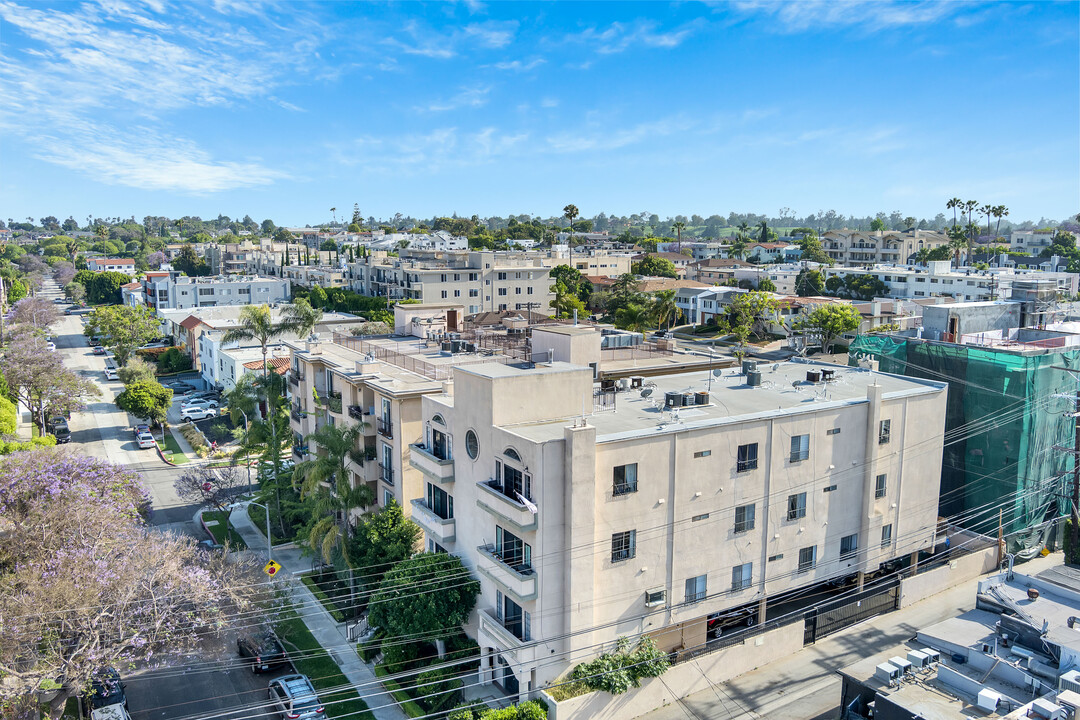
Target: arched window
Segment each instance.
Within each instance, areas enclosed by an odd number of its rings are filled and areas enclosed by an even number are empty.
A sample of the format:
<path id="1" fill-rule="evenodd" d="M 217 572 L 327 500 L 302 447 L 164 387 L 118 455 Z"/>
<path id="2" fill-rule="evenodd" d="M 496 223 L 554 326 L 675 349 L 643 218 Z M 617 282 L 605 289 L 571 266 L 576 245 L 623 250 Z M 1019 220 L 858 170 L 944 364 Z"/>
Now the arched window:
<path id="1" fill-rule="evenodd" d="M 446 424 L 443 418 L 440 414 L 435 414 L 432 418 L 432 422 L 445 426 Z"/>
<path id="2" fill-rule="evenodd" d="M 513 448 L 508 448 L 504 450 L 504 456 L 511 460 L 518 462 L 522 462 L 520 456 Z"/>

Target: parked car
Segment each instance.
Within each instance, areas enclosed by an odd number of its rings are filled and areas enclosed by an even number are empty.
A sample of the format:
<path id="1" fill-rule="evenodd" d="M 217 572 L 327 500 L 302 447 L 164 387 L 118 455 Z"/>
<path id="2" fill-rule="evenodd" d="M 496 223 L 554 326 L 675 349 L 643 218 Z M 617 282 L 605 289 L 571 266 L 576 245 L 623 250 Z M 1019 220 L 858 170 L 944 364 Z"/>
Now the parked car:
<path id="1" fill-rule="evenodd" d="M 216 402 L 220 402 L 220 396 L 218 392 L 214 391 L 199 391 L 185 395 L 189 399 L 203 399 L 212 400 Z"/>
<path id="2" fill-rule="evenodd" d="M 102 344 L 100 336 L 91 336 L 88 341 L 89 345 L 94 347 L 99 346 Z"/>
<path id="3" fill-rule="evenodd" d="M 113 381 L 118 380 L 118 373 L 116 369 L 112 367 L 106 367 L 103 372 L 106 380 Z"/>
<path id="4" fill-rule="evenodd" d="M 146 433 L 150 433 L 150 425 L 143 423 L 145 424 L 137 424 L 133 429 L 134 434 L 137 438 L 141 434 Z"/>
<path id="5" fill-rule="evenodd" d="M 152 448 L 156 447 L 156 441 L 152 434 L 148 432 L 142 432 L 137 437 L 138 448 L 143 449 Z"/>
<path id="6" fill-rule="evenodd" d="M 103 356 L 107 354 L 107 350 L 102 346 L 98 345 L 99 346 L 94 346 L 93 350 L 93 354 L 96 355 Z"/>
<path id="7" fill-rule="evenodd" d="M 66 420 L 63 416 L 55 416 L 49 418 L 46 423 L 47 430 L 55 436 L 57 444 L 63 444 L 69 442 L 71 438 L 71 434 L 70 429 Z"/>
<path id="8" fill-rule="evenodd" d="M 251 669 L 253 673 L 264 672 L 287 663 L 288 661 L 281 643 L 271 631 L 267 630 L 263 632 L 257 632 L 250 634 L 241 634 L 237 640 L 237 649 L 240 657 L 251 660 Z"/>
<path id="9" fill-rule="evenodd" d="M 54 304 L 65 304 L 69 302 L 69 301 L 63 298 L 58 297 L 53 300 Z"/>
<path id="10" fill-rule="evenodd" d="M 196 407 L 217 408 L 219 403 L 216 399 L 198 398 L 185 398 L 181 404 L 181 411 Z"/>
<path id="11" fill-rule="evenodd" d="M 217 416 L 218 414 L 216 407 L 204 407 L 196 405 L 182 408 L 181 413 L 181 420 L 184 422 L 189 422 Z"/>
<path id="12" fill-rule="evenodd" d="M 324 708 L 307 676 L 297 674 L 284 676 L 271 681 L 268 690 L 271 710 L 280 713 L 282 717 L 291 720 L 321 720 L 325 717 Z"/>
<path id="13" fill-rule="evenodd" d="M 718 638 L 729 628 L 741 625 L 750 627 L 756 624 L 758 611 L 755 604 L 741 607 L 708 615 L 707 630 L 709 637 Z"/>
<path id="14" fill-rule="evenodd" d="M 180 394 L 186 392 L 194 391 L 196 388 L 192 385 L 188 383 L 180 381 L 170 383 L 165 386 L 173 390 L 175 394 Z"/>
<path id="15" fill-rule="evenodd" d="M 83 709 L 83 717 L 91 717 L 97 720 L 101 717 L 108 718 L 126 716 L 126 711 L 122 715 L 96 712 L 102 709 L 116 707 L 127 710 L 128 702 L 125 691 L 125 685 L 116 669 L 109 668 L 100 672 L 91 682 L 90 688 L 80 699 Z"/>
<path id="16" fill-rule="evenodd" d="M 48 341 L 46 346 L 48 351 L 56 351 L 56 344 L 52 341 Z"/>

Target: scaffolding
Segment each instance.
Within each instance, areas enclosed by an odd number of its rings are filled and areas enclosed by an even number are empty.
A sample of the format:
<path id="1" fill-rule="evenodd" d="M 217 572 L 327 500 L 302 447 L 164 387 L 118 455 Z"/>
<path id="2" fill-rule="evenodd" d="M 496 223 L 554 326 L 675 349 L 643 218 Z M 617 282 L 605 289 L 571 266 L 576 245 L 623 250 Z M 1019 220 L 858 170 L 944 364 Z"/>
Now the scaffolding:
<path id="1" fill-rule="evenodd" d="M 1043 522 L 1066 512 L 1064 475 L 1073 468 L 1073 455 L 1055 450 L 1055 446 L 1072 446 L 1074 438 L 1071 402 L 1061 399 L 1061 393 L 1071 393 L 1077 384 L 1065 368 L 1080 368 L 1080 348 L 1033 348 L 1012 349 L 935 341 L 891 335 L 860 335 L 849 347 L 851 365 L 867 357 L 877 360 L 879 371 L 949 383 L 942 466 L 939 515 L 958 518 L 958 525 L 993 536 L 999 527 L 998 508 L 1013 550 L 1025 548 L 1044 540 Z"/>

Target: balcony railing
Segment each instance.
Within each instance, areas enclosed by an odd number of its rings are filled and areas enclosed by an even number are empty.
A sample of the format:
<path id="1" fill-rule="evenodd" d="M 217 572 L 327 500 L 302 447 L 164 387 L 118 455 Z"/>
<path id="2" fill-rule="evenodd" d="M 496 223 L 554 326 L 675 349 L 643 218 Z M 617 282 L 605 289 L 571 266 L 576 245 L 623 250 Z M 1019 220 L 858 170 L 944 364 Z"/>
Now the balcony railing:
<path id="1" fill-rule="evenodd" d="M 342 412 L 342 394 L 339 392 L 330 392 L 328 395 L 328 406 L 330 411 L 339 414 Z"/>
<path id="2" fill-rule="evenodd" d="M 498 518 L 510 523 L 521 530 L 529 531 L 537 529 L 537 514 L 533 509 L 521 502 L 515 497 L 510 497 L 504 493 L 502 487 L 493 480 L 476 482 L 480 491 L 477 498 L 477 503 Z"/>
<path id="3" fill-rule="evenodd" d="M 493 545 L 478 546 L 478 561 L 476 566 L 479 571 L 507 589 L 511 594 L 523 601 L 534 599 L 537 594 L 537 575 L 535 571 L 530 565 L 522 564 L 513 565 L 509 564 L 502 558 Z"/>
<path id="4" fill-rule="evenodd" d="M 452 482 L 454 478 L 454 461 L 450 458 L 444 459 L 440 458 L 429 450 L 422 444 L 411 444 L 410 449 L 410 464 L 426 475 L 442 482 Z"/>
<path id="5" fill-rule="evenodd" d="M 299 408 L 294 405 L 291 410 L 291 417 L 295 420 L 299 421 L 304 419 L 308 416 L 306 412 Z"/>
<path id="6" fill-rule="evenodd" d="M 363 410 L 362 406 L 356 405 L 349 405 L 348 408 L 348 413 L 349 417 L 359 420 L 363 420 Z"/>
<path id="7" fill-rule="evenodd" d="M 308 447 L 304 446 L 297 447 L 293 446 L 293 455 L 301 461 L 308 452 Z"/>
<path id="8" fill-rule="evenodd" d="M 382 481 L 389 485 L 394 485 L 394 474 L 393 467 L 380 463 L 379 465 L 380 477 Z"/>
<path id="9" fill-rule="evenodd" d="M 298 386 L 305 378 L 304 373 L 294 370 L 290 370 L 289 375 L 289 382 L 293 385 Z"/>
<path id="10" fill-rule="evenodd" d="M 424 499 L 412 499 L 411 503 L 413 508 L 412 519 L 424 529 L 432 539 L 441 544 L 453 541 L 456 536 L 456 526 L 454 518 L 445 519 L 440 517 L 429 507 Z"/>
<path id="11" fill-rule="evenodd" d="M 387 438 L 391 439 L 393 438 L 392 425 L 388 418 L 378 418 L 376 422 L 376 429 L 379 434 Z"/>

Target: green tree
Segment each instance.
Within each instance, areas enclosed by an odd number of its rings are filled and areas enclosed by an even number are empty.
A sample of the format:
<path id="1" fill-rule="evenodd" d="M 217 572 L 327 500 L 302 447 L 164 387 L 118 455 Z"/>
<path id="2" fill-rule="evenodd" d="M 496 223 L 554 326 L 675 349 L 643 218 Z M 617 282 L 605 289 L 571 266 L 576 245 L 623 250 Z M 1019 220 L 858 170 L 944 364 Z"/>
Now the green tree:
<path id="1" fill-rule="evenodd" d="M 87 337 L 99 336 L 103 338 L 102 344 L 111 349 L 120 365 L 125 365 L 136 348 L 146 344 L 160 335 L 161 327 L 160 322 L 146 306 L 135 306 L 114 305 L 94 308 L 88 316 L 84 332 Z"/>
<path id="2" fill-rule="evenodd" d="M 76 276 L 76 280 L 85 284 L 89 302 L 96 305 L 105 304 L 115 304 L 121 302 L 121 286 L 132 281 L 128 275 L 112 271 L 100 272 L 80 271 Z M 82 273 L 89 273 L 88 278 Z"/>
<path id="3" fill-rule="evenodd" d="M 729 309 L 729 323 L 732 333 L 736 335 L 741 344 L 745 345 L 750 336 L 764 337 L 766 324 L 774 319 L 779 307 L 778 301 L 769 293 L 754 291 L 746 293 L 737 294 L 734 298 Z"/>
<path id="4" fill-rule="evenodd" d="M 747 248 L 747 243 L 744 237 L 740 233 L 731 243 L 729 252 L 732 257 L 740 260 L 744 259 Z"/>
<path id="5" fill-rule="evenodd" d="M 553 289 L 555 298 L 548 303 L 555 311 L 556 317 L 561 318 L 573 317 L 575 309 L 581 316 L 585 311 L 585 307 L 584 303 L 578 296 L 577 292 L 572 289 L 567 287 L 562 281 L 557 281 Z"/>
<path id="6" fill-rule="evenodd" d="M 283 227 L 278 227 L 274 233 L 273 238 L 274 242 L 286 244 L 293 242 L 295 238 L 290 231 Z"/>
<path id="7" fill-rule="evenodd" d="M 293 303 L 285 307 L 283 314 L 283 326 L 285 331 L 295 333 L 302 338 L 310 336 L 323 320 L 323 310 L 312 306 L 309 300 L 301 297 L 295 299 Z"/>
<path id="8" fill-rule="evenodd" d="M 672 224 L 672 228 L 676 231 L 677 235 L 677 241 L 681 247 L 681 241 L 682 231 L 686 228 L 686 223 L 681 221 L 677 221 Z"/>
<path id="9" fill-rule="evenodd" d="M 580 297 L 581 293 L 581 286 L 586 283 L 584 277 L 580 271 L 566 264 L 561 264 L 552 268 L 549 274 L 550 279 L 556 282 L 562 282 L 567 289 Z"/>
<path id="10" fill-rule="evenodd" d="M 797 242 L 802 251 L 801 259 L 815 262 L 827 265 L 831 265 L 835 262 L 825 251 L 821 241 L 815 236 L 808 235 L 800 238 Z"/>
<path id="11" fill-rule="evenodd" d="M 372 625 L 383 630 L 392 637 L 415 637 L 433 640 L 458 633 L 474 607 L 481 586 L 469 573 L 458 557 L 445 553 L 422 553 L 398 563 L 387 573 L 369 604 L 369 619 Z"/>
<path id="12" fill-rule="evenodd" d="M 391 566 L 412 556 L 422 540 L 423 532 L 421 528 L 405 516 L 401 508 L 395 501 L 376 512 L 365 516 L 357 523 L 352 536 L 348 541 L 348 555 L 357 567 L 364 568 L 363 586 L 368 587 L 377 587 Z"/>
<path id="13" fill-rule="evenodd" d="M 127 386 L 116 398 L 116 406 L 137 418 L 149 420 L 155 425 L 161 425 L 165 422 L 166 416 L 172 402 L 173 390 L 165 387 L 156 382 L 136 382 Z"/>
<path id="14" fill-rule="evenodd" d="M 308 299 L 311 306 L 315 308 L 326 308 L 328 304 L 329 299 L 324 289 L 320 286 L 316 285 L 311 290 L 308 296 Z"/>
<path id="15" fill-rule="evenodd" d="M 82 304 L 86 299 L 86 291 L 85 286 L 78 282 L 73 280 L 63 287 L 65 294 L 73 303 Z"/>
<path id="16" fill-rule="evenodd" d="M 804 332 L 820 339 L 824 352 L 829 352 L 836 339 L 844 334 L 858 329 L 862 320 L 861 316 L 855 307 L 848 304 L 833 303 L 816 307 L 800 324 L 800 329 Z"/>
<path id="17" fill-rule="evenodd" d="M 777 287 L 771 279 L 767 277 L 763 277 L 756 285 L 756 290 L 764 292 L 771 292 L 775 293 L 777 291 Z"/>
<path id="18" fill-rule="evenodd" d="M 119 369 L 117 373 L 119 379 L 126 386 L 136 383 L 156 383 L 156 370 L 155 365 L 137 356 L 129 359 L 128 363 Z"/>
<path id="19" fill-rule="evenodd" d="M 307 442 L 317 444 L 315 459 L 297 464 L 293 472 L 293 483 L 301 490 L 301 497 L 314 497 L 312 523 L 308 531 L 307 543 L 313 551 L 319 552 L 326 562 L 334 562 L 334 551 L 340 551 L 347 567 L 354 564 L 347 554 L 348 531 L 352 510 L 367 508 L 375 502 L 374 492 L 367 484 L 353 484 L 345 464 L 347 458 L 353 457 L 362 462 L 357 445 L 357 439 L 362 438 L 367 423 L 356 423 L 348 426 L 324 425 L 306 437 Z"/>
<path id="20" fill-rule="evenodd" d="M 617 327 L 635 332 L 643 332 L 652 326 L 653 319 L 648 308 L 643 305 L 635 303 L 630 303 L 616 310 L 615 317 L 615 323 Z"/>
<path id="21" fill-rule="evenodd" d="M 881 218 L 877 217 L 872 219 L 870 223 L 870 227 L 871 231 L 883 231 L 887 229 L 885 221 Z"/>
<path id="22" fill-rule="evenodd" d="M 968 244 L 968 240 L 965 232 L 959 225 L 955 225 L 947 229 L 946 233 L 949 238 L 948 248 L 955 254 L 954 267 L 958 269 L 960 266 L 960 252 L 966 248 Z"/>
<path id="23" fill-rule="evenodd" d="M 803 297 L 812 296 L 820 296 L 824 294 L 825 288 L 820 271 L 808 268 L 803 268 L 796 277 L 795 284 L 796 294 Z"/>
<path id="24" fill-rule="evenodd" d="M 12 304 L 26 297 L 28 293 L 27 287 L 22 281 L 15 279 L 10 281 L 10 283 L 7 289 L 7 303 Z"/>
<path id="25" fill-rule="evenodd" d="M 659 277 L 678 278 L 677 268 L 672 261 L 652 255 L 648 255 L 638 262 L 633 264 L 632 269 L 632 274 L 654 277 Z"/>
<path id="26" fill-rule="evenodd" d="M 569 219 L 570 225 L 570 232 L 569 253 L 571 261 L 573 260 L 574 234 L 574 226 L 573 228 L 574 219 L 581 213 L 575 204 L 569 204 L 563 208 L 563 214 Z"/>
<path id="27" fill-rule="evenodd" d="M 173 262 L 173 267 L 191 277 L 206 276 L 211 275 L 211 269 L 205 260 L 197 255 L 193 246 L 189 244 L 182 247 L 178 256 Z"/>
<path id="28" fill-rule="evenodd" d="M 651 310 L 651 314 L 658 327 L 668 328 L 672 322 L 677 322 L 680 312 L 675 300 L 676 290 L 664 290 L 655 293 L 652 304 Z"/>

